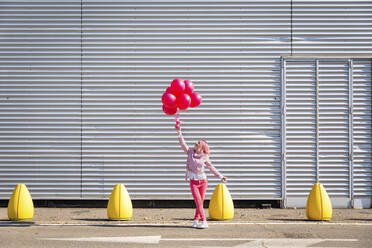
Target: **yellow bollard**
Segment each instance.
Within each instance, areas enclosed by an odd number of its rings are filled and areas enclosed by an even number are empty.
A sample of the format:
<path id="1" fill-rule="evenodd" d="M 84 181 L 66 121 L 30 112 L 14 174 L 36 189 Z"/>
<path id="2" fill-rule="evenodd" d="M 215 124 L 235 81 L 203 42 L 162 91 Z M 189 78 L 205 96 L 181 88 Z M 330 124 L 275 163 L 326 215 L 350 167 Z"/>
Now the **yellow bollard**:
<path id="1" fill-rule="evenodd" d="M 306 208 L 306 214 L 308 219 L 313 220 L 330 220 L 332 216 L 332 205 L 329 197 L 326 191 L 323 186 L 319 183 L 315 183 L 307 199 Z"/>
<path id="2" fill-rule="evenodd" d="M 214 191 L 209 204 L 209 216 L 211 219 L 220 220 L 228 220 L 233 218 L 234 216 L 234 205 L 230 194 L 225 184 L 218 184 Z"/>
<path id="3" fill-rule="evenodd" d="M 114 188 L 110 196 L 107 207 L 107 214 L 109 219 L 112 220 L 128 220 L 132 218 L 133 211 L 132 207 L 132 203 L 129 195 L 124 185 L 121 184 L 117 184 Z"/>
<path id="4" fill-rule="evenodd" d="M 34 214 L 34 207 L 32 199 L 30 194 L 27 188 L 24 184 L 18 184 L 13 192 L 8 204 L 8 216 L 9 220 L 15 221 L 32 219 Z"/>

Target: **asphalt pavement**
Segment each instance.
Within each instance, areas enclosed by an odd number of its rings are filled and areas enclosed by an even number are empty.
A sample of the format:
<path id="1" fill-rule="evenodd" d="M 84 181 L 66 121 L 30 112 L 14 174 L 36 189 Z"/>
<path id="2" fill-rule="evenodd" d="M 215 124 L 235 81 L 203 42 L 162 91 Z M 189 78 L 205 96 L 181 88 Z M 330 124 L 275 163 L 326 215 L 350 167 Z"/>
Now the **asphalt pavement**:
<path id="1" fill-rule="evenodd" d="M 194 209 L 134 209 L 132 219 L 128 221 L 111 221 L 107 219 L 106 208 L 35 208 L 34 218 L 28 221 L 16 222 L 7 220 L 7 208 L 0 208 L 0 247 L 36 247 L 150 247 L 269 247 L 372 247 L 372 209 L 333 209 L 333 218 L 329 221 L 307 221 L 305 209 L 235 209 L 235 219 L 224 221 L 208 221 L 209 229 L 195 229 L 191 227 Z"/>

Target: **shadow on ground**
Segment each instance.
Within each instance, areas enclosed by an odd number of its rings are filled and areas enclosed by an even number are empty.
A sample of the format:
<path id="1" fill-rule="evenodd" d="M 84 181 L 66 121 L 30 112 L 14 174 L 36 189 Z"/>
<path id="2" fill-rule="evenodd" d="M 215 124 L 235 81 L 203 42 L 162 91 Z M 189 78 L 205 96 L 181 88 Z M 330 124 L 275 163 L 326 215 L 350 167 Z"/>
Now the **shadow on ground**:
<path id="1" fill-rule="evenodd" d="M 35 225 L 35 222 L 25 221 L 13 221 L 6 219 L 0 219 L 0 227 L 24 227 L 31 226 Z"/>
<path id="2" fill-rule="evenodd" d="M 372 221 L 372 219 L 360 218 L 350 218 L 352 219 L 348 219 L 346 220 L 359 221 Z"/>
<path id="3" fill-rule="evenodd" d="M 100 222 L 104 221 L 111 222 L 120 222 L 120 220 L 112 220 L 105 218 L 97 219 L 99 218 L 81 218 L 75 219 L 75 218 L 71 220 L 86 221 L 95 221 Z"/>
<path id="4" fill-rule="evenodd" d="M 312 220 L 304 219 L 298 219 L 282 218 L 270 218 L 266 220 L 279 221 L 286 221 L 301 222 L 306 222 L 304 221 L 312 222 Z"/>

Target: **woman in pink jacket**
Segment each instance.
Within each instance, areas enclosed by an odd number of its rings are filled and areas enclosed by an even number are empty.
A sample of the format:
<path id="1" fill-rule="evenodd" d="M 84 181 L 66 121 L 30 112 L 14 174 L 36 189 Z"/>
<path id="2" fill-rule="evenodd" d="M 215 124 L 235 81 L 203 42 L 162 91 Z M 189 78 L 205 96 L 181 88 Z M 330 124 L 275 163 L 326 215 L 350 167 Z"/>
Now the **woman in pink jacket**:
<path id="1" fill-rule="evenodd" d="M 227 178 L 221 175 L 210 162 L 209 159 L 210 152 L 209 151 L 209 147 L 206 141 L 202 139 L 195 144 L 193 149 L 189 149 L 183 138 L 180 127 L 176 127 L 178 135 L 179 142 L 182 148 L 187 155 L 186 174 L 186 180 L 189 180 L 190 184 L 190 189 L 196 204 L 196 210 L 194 218 L 193 226 L 194 228 L 207 228 L 208 226 L 205 216 L 203 205 L 205 193 L 207 189 L 208 184 L 206 175 L 204 171 L 204 167 L 207 166 L 210 171 L 217 177 L 221 179 L 223 182 L 227 182 Z M 199 219 L 201 219 L 202 223 L 199 227 L 198 224 Z"/>

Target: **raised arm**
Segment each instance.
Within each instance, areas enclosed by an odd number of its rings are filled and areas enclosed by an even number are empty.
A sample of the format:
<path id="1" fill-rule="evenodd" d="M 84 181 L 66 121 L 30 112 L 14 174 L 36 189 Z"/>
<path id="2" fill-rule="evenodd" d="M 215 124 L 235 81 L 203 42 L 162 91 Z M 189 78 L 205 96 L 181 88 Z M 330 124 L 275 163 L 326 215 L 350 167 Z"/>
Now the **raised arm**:
<path id="1" fill-rule="evenodd" d="M 183 152 L 187 153 L 189 149 L 185 141 L 184 140 L 183 135 L 182 137 L 181 129 L 177 129 L 178 136 L 179 142 L 181 146 L 181 148 L 185 151 Z"/>

